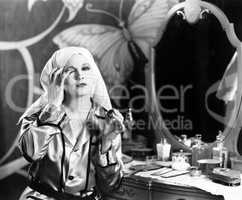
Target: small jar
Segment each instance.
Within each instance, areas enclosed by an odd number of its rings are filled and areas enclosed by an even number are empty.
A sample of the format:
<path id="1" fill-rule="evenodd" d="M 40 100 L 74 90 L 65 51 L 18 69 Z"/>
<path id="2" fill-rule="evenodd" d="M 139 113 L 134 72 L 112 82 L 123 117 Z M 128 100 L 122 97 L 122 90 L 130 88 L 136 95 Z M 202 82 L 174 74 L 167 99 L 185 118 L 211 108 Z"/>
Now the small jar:
<path id="1" fill-rule="evenodd" d="M 184 150 L 180 150 L 180 152 L 176 152 L 172 153 L 172 161 L 175 162 L 185 162 L 190 163 L 190 161 L 191 153 L 185 152 L 182 151 Z"/>
<path id="2" fill-rule="evenodd" d="M 172 168 L 176 170 L 188 170 L 190 167 L 188 155 L 189 153 L 184 152 L 181 150 L 180 152 L 174 153 L 172 155 L 172 162 L 173 160 Z"/>

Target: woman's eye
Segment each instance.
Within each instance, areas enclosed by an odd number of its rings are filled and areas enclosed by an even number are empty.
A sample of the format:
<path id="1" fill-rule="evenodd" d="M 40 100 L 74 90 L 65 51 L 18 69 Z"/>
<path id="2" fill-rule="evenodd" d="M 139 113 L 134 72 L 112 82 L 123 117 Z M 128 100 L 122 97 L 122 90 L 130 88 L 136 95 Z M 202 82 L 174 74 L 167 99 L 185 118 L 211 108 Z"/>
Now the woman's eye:
<path id="1" fill-rule="evenodd" d="M 84 71 L 86 71 L 90 69 L 90 67 L 88 66 L 83 66 L 82 69 Z"/>

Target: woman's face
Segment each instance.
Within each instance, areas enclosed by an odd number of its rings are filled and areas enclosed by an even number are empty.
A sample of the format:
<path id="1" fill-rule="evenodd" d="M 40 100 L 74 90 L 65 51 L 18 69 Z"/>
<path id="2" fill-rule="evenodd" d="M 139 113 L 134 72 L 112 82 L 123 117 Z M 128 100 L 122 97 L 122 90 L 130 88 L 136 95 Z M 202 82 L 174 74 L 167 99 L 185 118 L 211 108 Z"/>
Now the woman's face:
<path id="1" fill-rule="evenodd" d="M 66 70 L 70 71 L 70 75 L 66 78 L 65 83 L 65 91 L 73 97 L 80 97 L 86 95 L 91 95 L 93 90 L 93 86 L 95 85 L 95 75 L 91 65 L 89 64 L 87 59 L 82 55 L 77 54 L 79 55 L 73 55 L 67 63 L 64 70 L 66 71 Z"/>

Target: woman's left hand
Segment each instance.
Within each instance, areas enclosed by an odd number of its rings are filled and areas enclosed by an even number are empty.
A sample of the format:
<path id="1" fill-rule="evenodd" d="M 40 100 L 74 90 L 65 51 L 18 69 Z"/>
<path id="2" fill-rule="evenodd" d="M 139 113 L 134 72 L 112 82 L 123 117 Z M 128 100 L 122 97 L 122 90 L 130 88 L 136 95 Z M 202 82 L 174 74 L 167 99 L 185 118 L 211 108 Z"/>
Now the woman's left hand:
<path id="1" fill-rule="evenodd" d="M 106 123 L 104 123 L 102 138 L 102 152 L 106 152 L 110 147 L 112 143 L 112 139 L 113 140 L 126 129 L 123 123 L 124 119 L 122 115 L 118 110 L 113 109 L 109 111 L 108 110 L 106 121 Z"/>

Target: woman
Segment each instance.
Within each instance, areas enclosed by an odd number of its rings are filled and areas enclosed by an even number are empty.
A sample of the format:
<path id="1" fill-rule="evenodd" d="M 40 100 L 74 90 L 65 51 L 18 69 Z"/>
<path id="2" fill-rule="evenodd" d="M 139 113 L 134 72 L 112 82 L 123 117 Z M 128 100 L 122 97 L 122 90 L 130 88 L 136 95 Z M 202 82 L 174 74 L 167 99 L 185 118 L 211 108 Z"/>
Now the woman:
<path id="1" fill-rule="evenodd" d="M 30 183 L 20 198 L 21 200 L 28 199 L 68 200 L 75 199 L 102 199 L 98 191 L 103 190 L 107 191 L 116 187 L 120 181 L 122 174 L 121 147 L 121 139 L 120 134 L 124 129 L 122 116 L 117 110 L 111 109 L 111 103 L 104 82 L 91 54 L 87 49 L 76 47 L 68 47 L 59 50 L 54 53 L 47 63 L 42 72 L 40 81 L 45 93 L 23 114 L 20 120 L 21 124 L 19 146 L 23 155 L 31 164 L 29 173 L 30 179 Z"/>

